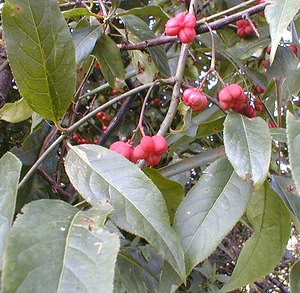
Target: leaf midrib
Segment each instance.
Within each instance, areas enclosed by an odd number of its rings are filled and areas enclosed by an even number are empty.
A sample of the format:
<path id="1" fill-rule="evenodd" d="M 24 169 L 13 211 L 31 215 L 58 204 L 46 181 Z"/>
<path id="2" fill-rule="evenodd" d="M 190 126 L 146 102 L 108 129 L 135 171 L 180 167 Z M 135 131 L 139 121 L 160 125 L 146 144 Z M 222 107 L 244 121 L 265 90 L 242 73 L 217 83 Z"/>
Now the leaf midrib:
<path id="1" fill-rule="evenodd" d="M 169 249 L 169 245 L 167 244 L 165 240 L 157 230 L 152 224 L 149 220 L 149 219 L 145 217 L 141 211 L 133 204 L 129 198 L 125 196 L 123 192 L 119 191 L 119 189 L 109 182 L 107 180 L 104 176 L 100 175 L 97 171 L 93 166 L 89 160 L 85 160 L 85 158 L 80 155 L 80 152 L 77 152 L 77 147 L 72 147 L 71 151 L 72 150 L 77 154 L 79 158 L 85 162 L 93 171 L 97 174 L 110 186 L 111 186 L 121 194 L 136 210 L 137 211 L 142 215 L 153 228 L 157 233 L 160 237 L 161 240 L 163 240 L 163 242 L 171 253 L 172 253 L 172 257 L 173 257 L 177 265 L 177 270 L 178 268 L 181 275 L 182 273 L 180 269 L 182 267 L 178 264 L 177 259 L 173 253 L 173 251 Z M 172 229 L 171 226 L 170 229 Z"/>

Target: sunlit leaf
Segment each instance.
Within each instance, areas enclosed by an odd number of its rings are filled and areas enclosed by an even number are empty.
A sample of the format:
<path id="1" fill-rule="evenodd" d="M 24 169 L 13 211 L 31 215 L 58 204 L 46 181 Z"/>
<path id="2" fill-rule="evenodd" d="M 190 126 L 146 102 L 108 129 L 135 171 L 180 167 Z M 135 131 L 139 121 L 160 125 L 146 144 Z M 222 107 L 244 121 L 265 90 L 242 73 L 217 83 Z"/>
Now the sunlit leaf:
<path id="1" fill-rule="evenodd" d="M 23 214 L 19 215 L 9 235 L 8 242 L 4 255 L 3 278 L 3 292 L 69 292 L 73 290 L 80 292 L 99 292 L 108 293 L 113 291 L 114 268 L 120 244 L 118 234 L 110 233 L 104 226 L 104 222 L 112 210 L 110 205 L 105 203 L 88 211 L 81 211 L 61 201 L 53 200 L 38 200 L 27 205 L 23 210 Z"/>
<path id="2" fill-rule="evenodd" d="M 25 120 L 31 117 L 31 116 L 33 112 L 31 108 L 29 107 L 24 99 L 19 100 L 13 103 L 6 103 L 0 110 L 0 120 L 3 120 L 12 123 L 17 123 Z"/>
<path id="3" fill-rule="evenodd" d="M 75 54 L 74 45 L 66 22 L 60 11 L 56 0 L 41 1 L 37 0 L 30 0 L 26 1 L 16 0 L 9 0 L 4 4 L 2 15 L 3 19 L 3 27 L 5 34 L 5 43 L 7 51 L 9 63 L 20 92 L 27 103 L 33 110 L 45 118 L 55 121 L 59 120 L 69 107 L 75 90 Z"/>

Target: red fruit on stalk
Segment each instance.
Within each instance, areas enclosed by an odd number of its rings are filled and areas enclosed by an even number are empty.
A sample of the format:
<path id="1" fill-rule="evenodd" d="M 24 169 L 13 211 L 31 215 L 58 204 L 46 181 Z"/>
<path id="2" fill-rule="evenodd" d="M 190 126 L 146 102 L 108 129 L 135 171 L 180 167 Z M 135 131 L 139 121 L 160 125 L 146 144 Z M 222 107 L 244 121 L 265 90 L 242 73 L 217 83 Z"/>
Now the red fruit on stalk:
<path id="1" fill-rule="evenodd" d="M 107 122 L 110 121 L 111 117 L 110 119 L 110 116 L 106 115 L 103 115 L 101 118 L 101 119 L 103 122 Z"/>
<path id="2" fill-rule="evenodd" d="M 250 23 L 246 20 L 245 19 L 241 19 L 241 20 L 236 21 L 237 29 L 237 34 L 240 38 L 244 38 L 244 37 L 253 35 L 254 31 L 254 30 Z"/>
<path id="3" fill-rule="evenodd" d="M 102 131 L 106 131 L 108 127 L 107 125 L 102 125 L 102 128 L 101 126 Z"/>
<path id="4" fill-rule="evenodd" d="M 267 69 L 269 65 L 270 61 L 269 63 L 269 59 L 266 59 L 262 61 L 262 66 Z"/>
<path id="5" fill-rule="evenodd" d="M 160 161 L 161 157 L 161 155 L 167 151 L 168 147 L 167 142 L 164 137 L 157 135 L 153 136 L 144 136 L 141 140 L 140 144 L 135 147 L 132 154 L 131 159 L 131 161 L 135 163 L 136 162 L 141 159 L 144 159 L 149 166 L 153 166 L 157 165 Z"/>
<path id="6" fill-rule="evenodd" d="M 104 115 L 104 113 L 102 112 L 98 112 L 96 115 L 97 117 L 101 119 Z"/>
<path id="7" fill-rule="evenodd" d="M 119 92 L 115 89 L 112 89 L 111 92 L 112 95 L 115 95 Z"/>
<path id="8" fill-rule="evenodd" d="M 167 35 L 171 36 L 175 36 L 177 35 L 179 39 L 182 43 L 189 43 L 195 39 L 196 37 L 195 24 L 196 26 L 196 18 L 193 14 L 189 14 L 189 13 L 184 12 L 178 14 L 174 17 L 169 19 L 166 24 L 165 29 L 166 36 Z"/>
<path id="9" fill-rule="evenodd" d="M 266 52 L 269 56 L 271 52 L 271 47 L 267 47 Z"/>
<path id="10" fill-rule="evenodd" d="M 257 114 L 255 110 L 252 106 L 248 105 L 244 113 L 244 115 L 245 115 L 249 118 L 253 118 L 257 116 Z"/>
<path id="11" fill-rule="evenodd" d="M 185 105 L 190 106 L 193 111 L 198 112 L 199 112 L 206 108 L 208 103 L 207 97 L 200 92 L 200 91 L 195 88 L 189 88 L 185 90 L 183 94 L 182 100 Z"/>
<path id="12" fill-rule="evenodd" d="M 276 128 L 277 127 L 275 123 L 272 121 L 271 120 L 268 124 L 268 127 L 271 128 Z"/>
<path id="13" fill-rule="evenodd" d="M 219 92 L 218 96 L 220 105 L 223 110 L 227 110 L 232 109 L 236 112 L 240 112 L 244 110 L 246 108 L 247 104 L 247 97 L 244 93 L 243 89 L 237 84 L 231 84 L 227 86 L 226 86 Z"/>
<path id="14" fill-rule="evenodd" d="M 129 144 L 122 141 L 117 141 L 112 144 L 109 149 L 120 154 L 129 160 L 130 160 L 133 152 L 133 147 Z"/>

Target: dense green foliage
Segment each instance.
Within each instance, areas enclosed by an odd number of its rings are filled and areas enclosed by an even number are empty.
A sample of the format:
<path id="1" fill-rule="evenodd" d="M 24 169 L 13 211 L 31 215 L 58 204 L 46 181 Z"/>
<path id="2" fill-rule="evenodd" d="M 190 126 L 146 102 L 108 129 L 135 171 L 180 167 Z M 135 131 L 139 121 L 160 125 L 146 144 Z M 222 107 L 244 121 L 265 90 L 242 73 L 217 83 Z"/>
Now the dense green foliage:
<path id="1" fill-rule="evenodd" d="M 146 0 L 78 1 L 6 0 L 1 11 L 2 40 L 7 52 L 7 62 L 0 59 L 0 81 L 5 67 L 12 71 L 11 88 L 0 111 L 0 255 L 2 292 L 90 292 L 117 293 L 224 292 L 245 287 L 268 275 L 281 260 L 290 236 L 292 223 L 300 229 L 300 167 L 299 156 L 300 148 L 299 101 L 300 88 L 299 0 L 274 0 L 260 1 L 224 0 L 210 1 Z M 249 238 L 244 244 L 229 277 L 224 266 L 214 267 L 206 262 L 236 225 L 249 232 Z M 196 37 L 188 36 L 189 43 L 183 44 L 179 33 L 164 34 L 167 20 L 185 11 L 197 16 Z M 193 87 L 209 105 L 203 110 L 190 95 L 188 103 L 183 99 L 183 91 Z M 298 261 L 290 270 L 290 288 L 292 293 L 299 292 L 300 274 Z M 148 137 L 157 135 L 167 138 L 168 150 L 162 150 Z M 116 141 L 124 141 L 119 152 L 108 149 Z M 227 86 L 232 84 L 243 93 L 226 92 Z M 183 30 L 185 24 L 171 23 L 178 31 Z M 143 136 L 149 145 L 140 143 Z M 209 287 L 203 279 L 211 281 Z"/>

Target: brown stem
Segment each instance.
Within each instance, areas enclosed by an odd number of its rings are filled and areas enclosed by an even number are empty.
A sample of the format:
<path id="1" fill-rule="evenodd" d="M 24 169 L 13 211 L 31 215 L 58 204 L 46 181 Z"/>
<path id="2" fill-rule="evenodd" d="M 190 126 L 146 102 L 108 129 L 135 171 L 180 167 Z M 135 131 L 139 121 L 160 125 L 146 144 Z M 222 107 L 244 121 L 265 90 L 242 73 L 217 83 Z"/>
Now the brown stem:
<path id="1" fill-rule="evenodd" d="M 245 15 L 253 15 L 258 13 L 264 10 L 267 4 L 266 2 L 261 4 L 257 5 L 240 12 L 233 14 L 229 16 L 209 23 L 209 27 L 213 30 L 221 29 L 225 27 L 229 24 L 245 17 Z M 180 40 L 175 36 L 159 36 L 159 37 L 152 39 L 133 44 L 123 43 L 118 45 L 119 48 L 127 50 L 144 50 L 150 47 L 163 44 L 170 43 L 178 42 Z M 209 32 L 208 26 L 204 24 L 197 27 L 196 31 L 198 35 Z"/>
<path id="2" fill-rule="evenodd" d="M 13 76 L 7 62 L 7 57 L 5 48 L 3 44 L 1 44 L 0 47 L 0 65 L 1 67 L 3 65 L 2 69 L 0 73 L 0 108 L 2 108 L 5 104 L 8 93 L 11 88 L 12 84 Z"/>

